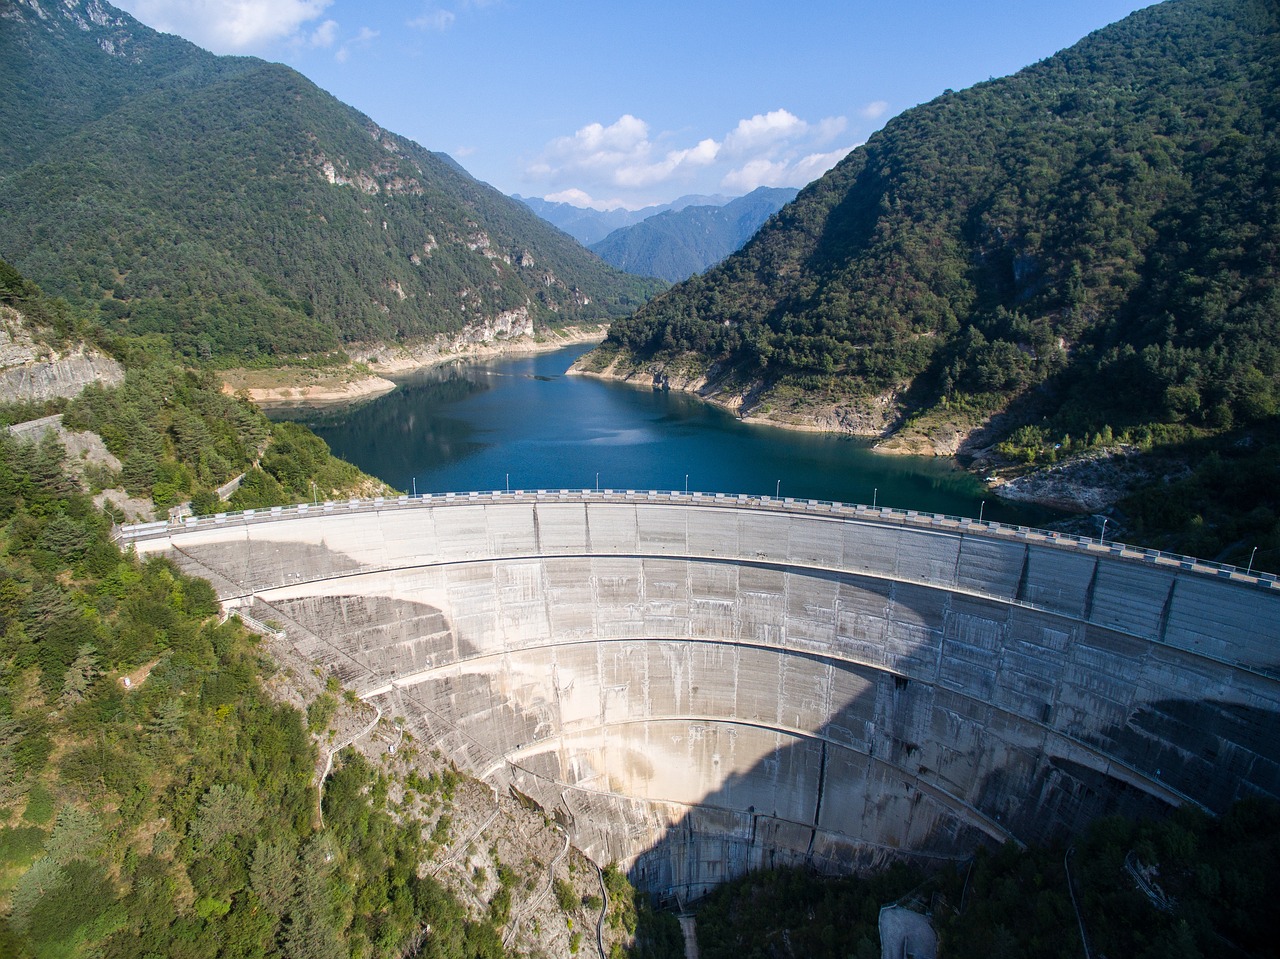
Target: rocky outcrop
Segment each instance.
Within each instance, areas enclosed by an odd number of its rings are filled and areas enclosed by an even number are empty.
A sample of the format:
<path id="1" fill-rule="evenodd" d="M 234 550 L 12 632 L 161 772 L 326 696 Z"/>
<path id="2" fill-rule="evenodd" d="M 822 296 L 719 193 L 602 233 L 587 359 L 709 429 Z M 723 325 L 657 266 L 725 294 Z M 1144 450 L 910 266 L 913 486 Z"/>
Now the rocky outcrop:
<path id="1" fill-rule="evenodd" d="M 116 386 L 124 380 L 124 368 L 115 360 L 97 351 L 78 345 L 62 353 L 36 341 L 28 329 L 21 314 L 10 308 L 0 308 L 0 403 L 41 402 L 52 399 L 75 397 L 90 382 Z"/>
<path id="2" fill-rule="evenodd" d="M 65 450 L 64 464 L 82 490 L 90 491 L 93 487 L 86 474 L 90 468 L 97 468 L 99 480 L 105 475 L 118 474 L 122 467 L 120 460 L 108 450 L 98 433 L 68 430 L 63 424 L 63 414 L 57 414 L 9 426 L 9 434 L 28 442 L 39 442 L 51 432 Z M 94 502 L 101 509 L 109 503 L 126 522 L 148 521 L 154 518 L 155 506 L 149 498 L 134 497 L 122 488 L 108 488 L 94 495 Z"/>
<path id="3" fill-rule="evenodd" d="M 1138 489 L 1162 482 L 1169 483 L 1184 476 L 1190 471 L 1186 464 L 1175 460 L 1143 457 L 1135 447 L 1119 446 L 1086 452 L 1061 463 L 1010 479 L 993 477 L 988 484 L 1001 498 L 1017 502 L 1036 503 L 1071 512 L 1096 513 L 1105 511 Z"/>

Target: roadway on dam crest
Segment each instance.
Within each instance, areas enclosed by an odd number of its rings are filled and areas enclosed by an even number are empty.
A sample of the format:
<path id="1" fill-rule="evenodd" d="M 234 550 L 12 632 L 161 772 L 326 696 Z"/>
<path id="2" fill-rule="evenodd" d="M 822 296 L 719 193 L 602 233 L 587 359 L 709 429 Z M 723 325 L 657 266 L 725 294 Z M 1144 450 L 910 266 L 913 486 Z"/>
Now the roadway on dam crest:
<path id="1" fill-rule="evenodd" d="M 162 553 L 213 583 L 224 603 L 282 627 L 299 650 L 472 773 L 537 801 L 597 863 L 623 862 L 637 885 L 684 900 L 752 867 L 798 863 L 833 872 L 871 866 L 893 857 L 961 858 L 982 842 L 1037 841 L 1070 833 L 1100 813 L 1157 811 L 1187 802 L 1215 811 L 1250 793 L 1280 796 L 1280 598 L 1274 578 L 1120 545 L 959 518 L 753 496 L 607 491 L 464 494 L 318 504 L 120 530 L 140 554 Z"/>

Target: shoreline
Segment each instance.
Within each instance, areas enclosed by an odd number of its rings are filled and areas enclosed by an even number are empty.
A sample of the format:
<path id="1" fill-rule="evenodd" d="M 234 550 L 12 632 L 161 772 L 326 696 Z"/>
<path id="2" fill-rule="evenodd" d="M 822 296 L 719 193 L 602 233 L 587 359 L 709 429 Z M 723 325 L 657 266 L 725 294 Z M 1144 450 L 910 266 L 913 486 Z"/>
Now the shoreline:
<path id="1" fill-rule="evenodd" d="M 393 378 L 454 361 L 541 354 L 580 344 L 602 341 L 607 333 L 607 324 L 591 324 L 530 332 L 524 331 L 515 336 L 470 339 L 466 333 L 413 344 L 359 343 L 349 348 L 350 363 L 337 369 L 299 370 L 280 368 L 261 370 L 234 369 L 223 371 L 223 392 L 244 395 L 265 411 L 355 405 L 396 390 L 399 384 Z"/>
<path id="2" fill-rule="evenodd" d="M 961 459 L 967 441 L 982 433 L 984 424 L 944 429 L 937 438 L 892 433 L 894 396 L 871 397 L 865 408 L 831 406 L 787 411 L 780 415 L 741 412 L 751 402 L 758 387 L 736 392 L 715 392 L 708 375 L 676 375 L 633 367 L 621 372 L 616 360 L 601 370 L 586 370 L 575 364 L 569 374 L 590 376 L 643 389 L 650 388 L 659 376 L 665 388 L 688 394 L 735 415 L 743 423 L 804 432 L 832 433 L 867 440 L 872 451 L 883 456 L 921 456 L 946 459 L 956 468 L 976 477 L 992 495 L 1011 503 L 1032 504 L 1083 517 L 1108 511 L 1129 493 L 1160 478 L 1180 474 L 1173 464 L 1148 462 L 1135 449 L 1118 446 L 1087 451 L 1075 457 L 1027 472 L 993 465 L 988 458 L 989 450 L 972 451 Z"/>
<path id="3" fill-rule="evenodd" d="M 620 372 L 615 361 L 603 370 L 588 370 L 575 363 L 566 375 L 590 376 L 640 389 L 653 389 L 658 376 L 664 388 L 691 395 L 736 417 L 742 423 L 810 433 L 831 433 L 869 441 L 871 451 L 887 456 L 915 455 L 949 460 L 953 467 L 976 476 L 993 495 L 1009 502 L 1033 504 L 1080 515 L 1106 511 L 1152 475 L 1130 450 L 1099 450 L 1027 473 L 995 469 L 981 457 L 967 464 L 958 454 L 971 431 L 948 430 L 942 442 L 893 434 L 888 430 L 893 418 L 893 396 L 869 398 L 866 408 L 835 406 L 761 413 L 742 411 L 751 406 L 757 390 L 749 387 L 740 392 L 708 390 L 708 375 L 673 375 L 634 368 Z M 355 344 L 349 349 L 350 363 L 335 370 L 225 370 L 223 391 L 245 395 L 263 410 L 324 409 L 355 405 L 396 390 L 396 378 L 446 363 L 541 354 L 576 345 L 602 342 L 608 332 L 607 323 L 532 331 L 526 328 L 513 335 L 487 335 L 487 329 L 411 344 Z M 254 381 L 273 380 L 272 385 L 253 385 Z"/>

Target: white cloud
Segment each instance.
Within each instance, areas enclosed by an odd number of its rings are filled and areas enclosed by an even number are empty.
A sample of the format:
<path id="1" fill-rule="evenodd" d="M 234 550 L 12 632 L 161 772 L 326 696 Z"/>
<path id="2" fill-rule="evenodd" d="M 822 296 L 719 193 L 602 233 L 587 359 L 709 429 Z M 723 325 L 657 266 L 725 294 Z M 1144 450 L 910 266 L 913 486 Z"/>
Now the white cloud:
<path id="1" fill-rule="evenodd" d="M 335 59 L 341 63 L 346 63 L 349 59 L 353 49 L 366 47 L 374 40 L 380 36 L 380 32 L 366 26 L 360 29 L 356 36 L 344 42 L 335 54 Z"/>
<path id="2" fill-rule="evenodd" d="M 260 48 L 274 41 L 296 36 L 301 26 L 319 18 L 333 0 L 121 0 L 119 5 L 149 25 L 161 31 L 177 34 L 218 53 L 237 52 Z"/>
<path id="3" fill-rule="evenodd" d="M 833 166 L 850 148 L 828 149 L 844 134 L 848 124 L 846 117 L 828 117 L 811 123 L 782 108 L 740 120 L 721 139 L 706 136 L 692 143 L 672 132 L 654 132 L 645 120 L 626 113 L 610 124 L 595 122 L 549 142 L 539 155 L 525 165 L 526 179 L 549 191 L 546 198 L 601 209 L 621 205 L 633 208 L 670 199 L 678 192 L 711 192 L 714 188 L 744 193 L 764 185 L 803 186 Z M 626 201 L 596 201 L 595 196 L 622 195 Z"/>
<path id="4" fill-rule="evenodd" d="M 720 143 L 708 137 L 688 148 L 663 149 L 651 139 L 648 123 L 632 115 L 625 114 L 609 125 L 597 122 L 586 125 L 570 136 L 557 138 L 547 145 L 541 157 L 526 168 L 527 173 L 538 179 L 560 180 L 586 176 L 594 182 L 626 189 L 637 189 L 665 182 L 683 170 L 692 170 L 713 164 L 720 151 Z"/>
<path id="5" fill-rule="evenodd" d="M 849 124 L 847 118 L 842 116 L 823 118 L 815 128 L 815 143 L 826 143 L 830 142 L 842 134 Z"/>
<path id="6" fill-rule="evenodd" d="M 840 162 L 859 144 L 852 144 L 830 152 L 810 154 L 801 158 L 792 165 L 793 175 L 791 185 L 802 186 L 821 176 Z"/>
<path id="7" fill-rule="evenodd" d="M 662 159 L 652 163 L 640 163 L 622 167 L 616 171 L 615 179 L 619 186 L 636 187 L 645 186 L 666 181 L 683 168 L 704 167 L 714 162 L 720 150 L 720 144 L 709 138 L 701 141 L 693 148 L 668 151 Z"/>
<path id="8" fill-rule="evenodd" d="M 851 146 L 833 151 L 809 154 L 792 160 L 772 160 L 765 158 L 753 159 L 725 174 L 720 184 L 724 189 L 739 193 L 748 193 L 761 186 L 779 187 L 786 186 L 800 188 L 815 180 L 833 167 L 855 147 Z"/>
<path id="9" fill-rule="evenodd" d="M 630 114 L 626 114 L 607 127 L 597 122 L 581 128 L 571 137 L 560 138 L 553 142 L 553 150 L 567 156 L 576 155 L 589 162 L 609 156 L 642 152 L 648 149 L 648 124 Z"/>
<path id="10" fill-rule="evenodd" d="M 436 8 L 425 10 L 420 16 L 408 21 L 408 26 L 419 29 L 443 31 L 449 28 L 456 21 L 456 16 L 453 12 Z"/>
<path id="11" fill-rule="evenodd" d="M 331 19 L 323 22 L 312 34 L 309 42 L 312 47 L 326 48 L 331 47 L 336 39 L 338 23 Z"/>
<path id="12" fill-rule="evenodd" d="M 761 186 L 779 186 L 784 185 L 787 168 L 787 163 L 758 158 L 749 161 L 742 166 L 726 174 L 720 182 L 723 187 L 732 191 L 745 194 Z"/>
<path id="13" fill-rule="evenodd" d="M 543 198 L 549 202 L 557 202 L 566 203 L 576 207 L 594 209 L 600 211 L 605 211 L 629 206 L 622 199 L 606 200 L 597 200 L 583 190 L 572 188 L 548 195 Z"/>
<path id="14" fill-rule="evenodd" d="M 859 115 L 864 119 L 875 120 L 883 116 L 889 110 L 889 104 L 883 100 L 877 100 L 867 104 L 859 111 Z"/>
<path id="15" fill-rule="evenodd" d="M 785 109 L 778 109 L 765 114 L 758 114 L 748 119 L 740 120 L 734 130 L 725 137 L 725 148 L 729 153 L 738 155 L 762 148 L 778 141 L 789 139 L 804 134 L 809 127 L 805 122 Z"/>

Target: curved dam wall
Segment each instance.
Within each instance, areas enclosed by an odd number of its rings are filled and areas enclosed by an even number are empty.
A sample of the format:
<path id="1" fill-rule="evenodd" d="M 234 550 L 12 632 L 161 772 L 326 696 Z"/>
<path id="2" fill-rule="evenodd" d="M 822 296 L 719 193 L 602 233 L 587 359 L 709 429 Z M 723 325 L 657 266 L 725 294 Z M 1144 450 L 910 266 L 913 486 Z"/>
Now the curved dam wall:
<path id="1" fill-rule="evenodd" d="M 1041 840 L 1070 833 L 1100 813 L 1154 811 L 1187 802 L 1217 811 L 1242 795 L 1280 796 L 1280 590 L 1273 581 L 1116 546 L 987 524 L 883 510 L 701 494 L 491 494 L 331 504 L 126 530 L 140 554 L 163 552 L 255 619 L 280 625 L 300 650 L 470 772 L 530 797 L 567 826 L 577 845 L 598 862 L 620 861 L 639 885 L 661 895 L 696 897 L 718 882 L 756 866 L 795 863 L 842 872 L 906 854 L 937 859 L 965 857 L 980 843 Z"/>

